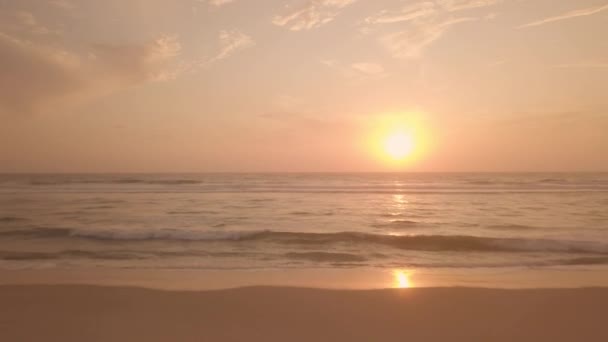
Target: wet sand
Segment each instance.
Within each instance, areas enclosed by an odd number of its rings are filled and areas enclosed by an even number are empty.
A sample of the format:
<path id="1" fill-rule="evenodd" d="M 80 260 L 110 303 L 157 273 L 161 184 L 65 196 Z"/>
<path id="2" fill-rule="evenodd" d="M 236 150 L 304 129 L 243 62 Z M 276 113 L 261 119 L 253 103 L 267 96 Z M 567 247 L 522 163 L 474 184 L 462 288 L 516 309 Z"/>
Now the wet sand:
<path id="1" fill-rule="evenodd" d="M 195 292 L 150 290 L 138 288 L 55 285 L 0 286 L 0 341 L 265 341 L 468 341 L 608 341 L 606 314 L 608 306 L 608 288 L 524 290 L 457 288 L 423 288 L 355 291 L 351 290 L 329 290 L 271 287 L 259 287 Z"/>

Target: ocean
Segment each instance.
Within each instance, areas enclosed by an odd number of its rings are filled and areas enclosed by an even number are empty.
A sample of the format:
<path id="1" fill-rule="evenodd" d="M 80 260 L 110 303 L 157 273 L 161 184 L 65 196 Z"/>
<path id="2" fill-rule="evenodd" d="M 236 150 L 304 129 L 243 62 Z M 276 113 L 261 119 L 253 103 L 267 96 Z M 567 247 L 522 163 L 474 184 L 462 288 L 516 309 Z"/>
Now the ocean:
<path id="1" fill-rule="evenodd" d="M 307 173 L 271 174 L 61 174 L 0 175 L 0 270 L 23 272 L 93 270 L 97 272 L 181 270 L 191 272 L 287 272 L 297 270 L 321 270 L 325 272 L 403 270 L 414 273 L 476 274 L 476 280 L 503 271 L 526 274 L 544 274 L 548 271 L 567 275 L 576 270 L 580 286 L 608 283 L 608 174 L 478 173 Z"/>

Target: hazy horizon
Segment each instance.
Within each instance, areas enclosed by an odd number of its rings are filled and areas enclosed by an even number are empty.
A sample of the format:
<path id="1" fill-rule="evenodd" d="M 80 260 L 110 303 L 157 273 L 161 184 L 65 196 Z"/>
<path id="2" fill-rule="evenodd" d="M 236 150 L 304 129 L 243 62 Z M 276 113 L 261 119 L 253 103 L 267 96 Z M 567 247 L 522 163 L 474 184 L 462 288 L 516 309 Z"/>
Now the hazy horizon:
<path id="1" fill-rule="evenodd" d="M 96 172 L 51 172 L 39 171 L 37 172 L 0 172 L 0 175 L 178 175 L 233 174 L 325 174 L 329 175 L 334 174 L 407 174 L 496 174 L 607 174 L 608 171 L 167 171 L 157 172 L 141 171 L 115 172 L 111 171 L 107 172 L 100 171 Z"/>
<path id="2" fill-rule="evenodd" d="M 596 37 L 608 29 L 608 1 L 490 0 L 376 1 L 350 0 L 271 0 L 260 2 L 237 0 L 123 1 L 63 0 L 4 1 L 0 7 L 0 171 L 4 173 L 371 172 L 608 172 L 608 43 Z"/>

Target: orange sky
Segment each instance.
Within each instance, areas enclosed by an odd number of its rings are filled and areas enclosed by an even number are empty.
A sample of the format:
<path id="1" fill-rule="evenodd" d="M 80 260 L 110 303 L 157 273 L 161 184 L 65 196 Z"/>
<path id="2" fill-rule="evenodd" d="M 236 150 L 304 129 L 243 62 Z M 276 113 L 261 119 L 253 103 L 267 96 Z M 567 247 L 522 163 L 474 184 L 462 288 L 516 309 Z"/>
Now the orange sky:
<path id="1" fill-rule="evenodd" d="M 608 42 L 602 37 L 608 30 L 608 0 L 438 0 L 420 1 L 388 0 L 231 0 L 107 0 L 24 0 L 0 3 L 0 172 L 117 172 L 298 171 L 608 171 Z M 379 148 L 391 132 L 390 118 L 410 126 L 406 130 L 416 131 L 412 155 L 397 163 Z"/>

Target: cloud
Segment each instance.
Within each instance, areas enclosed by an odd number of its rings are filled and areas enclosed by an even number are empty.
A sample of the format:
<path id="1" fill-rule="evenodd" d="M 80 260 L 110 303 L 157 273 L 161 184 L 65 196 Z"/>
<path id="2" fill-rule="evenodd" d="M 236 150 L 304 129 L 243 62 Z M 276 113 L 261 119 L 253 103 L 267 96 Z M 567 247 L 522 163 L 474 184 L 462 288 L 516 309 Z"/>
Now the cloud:
<path id="1" fill-rule="evenodd" d="M 219 48 L 217 53 L 211 57 L 208 57 L 180 64 L 177 73 L 190 72 L 195 72 L 203 68 L 208 68 L 213 64 L 229 57 L 238 52 L 255 46 L 255 41 L 249 36 L 238 30 L 221 30 L 218 38 L 219 44 Z"/>
<path id="2" fill-rule="evenodd" d="M 20 10 L 14 11 L 0 10 L 0 31 L 32 35 L 41 35 L 60 34 L 62 30 L 52 29 L 40 23 L 38 19 L 31 12 Z"/>
<path id="3" fill-rule="evenodd" d="M 354 70 L 366 75 L 373 76 L 378 76 L 382 75 L 386 72 L 385 71 L 383 66 L 375 63 L 371 63 L 359 62 L 360 63 L 355 63 L 351 64 L 351 68 Z"/>
<path id="4" fill-rule="evenodd" d="M 180 52 L 181 47 L 175 36 L 163 36 L 153 41 L 137 45 L 97 45 L 88 48 L 86 53 L 78 53 L 65 48 L 53 47 L 17 38 L 0 33 L 0 72 L 3 76 L 0 80 L 0 114 L 15 115 L 43 112 L 77 104 L 127 88 L 139 85 L 147 82 L 164 80 L 172 77 L 171 64 L 173 60 Z"/>
<path id="5" fill-rule="evenodd" d="M 451 12 L 477 8 L 491 6 L 499 3 L 503 0 L 437 0 L 433 1 L 424 1 L 418 2 L 404 6 L 400 9 L 395 11 L 384 10 L 376 14 L 365 19 L 365 23 L 370 24 L 389 24 L 401 22 L 406 22 L 418 19 L 445 14 L 445 12 Z"/>
<path id="6" fill-rule="evenodd" d="M 88 56 L 88 59 L 94 62 L 95 67 L 101 67 L 114 73 L 113 77 L 122 79 L 128 83 L 137 83 L 149 81 L 162 81 L 175 78 L 177 73 L 172 69 L 168 67 L 168 63 L 180 54 L 181 50 L 181 45 L 176 36 L 170 36 L 166 35 L 160 37 L 153 41 L 140 45 L 96 45 L 93 49 L 93 53 Z"/>
<path id="7" fill-rule="evenodd" d="M 219 38 L 220 46 L 220 51 L 215 57 L 211 59 L 211 63 L 212 62 L 224 59 L 228 57 L 234 53 L 247 48 L 251 47 L 255 45 L 255 41 L 249 36 L 237 30 L 233 30 L 229 31 L 224 30 L 220 32 Z"/>
<path id="8" fill-rule="evenodd" d="M 381 64 L 368 62 L 357 62 L 346 65 L 334 60 L 325 60 L 320 62 L 321 63 L 340 72 L 344 76 L 353 80 L 357 80 L 374 79 L 382 78 L 388 76 L 384 68 Z"/>
<path id="9" fill-rule="evenodd" d="M 4 34 L 0 34 L 0 69 L 3 76 L 0 79 L 0 113 L 29 111 L 40 104 L 47 103 L 53 99 L 61 97 L 68 93 L 77 91 L 82 82 L 74 70 L 79 62 L 77 59 L 72 59 L 75 63 L 66 62 L 71 58 L 64 59 L 59 56 L 65 55 L 60 51 L 51 51 L 33 46 L 23 41 L 18 40 Z"/>
<path id="10" fill-rule="evenodd" d="M 49 0 L 48 3 L 58 8 L 65 10 L 74 10 L 76 7 L 73 3 L 67 0 Z"/>
<path id="11" fill-rule="evenodd" d="M 234 2 L 236 0 L 207 0 L 206 2 L 211 6 L 216 7 L 220 7 Z M 199 1 L 203 2 L 206 0 L 200 0 Z"/>
<path id="12" fill-rule="evenodd" d="M 409 27 L 404 30 L 387 34 L 380 38 L 381 43 L 395 58 L 416 58 L 421 56 L 425 48 L 443 36 L 448 29 L 456 24 L 479 20 L 476 18 L 460 18 L 438 19 L 434 19 L 430 20 L 420 21 L 415 22 Z"/>
<path id="13" fill-rule="evenodd" d="M 517 28 L 521 29 L 523 28 L 539 26 L 549 23 L 565 20 L 573 18 L 592 15 L 603 11 L 608 10 L 608 4 L 601 6 L 575 10 L 556 16 L 550 17 L 519 26 Z"/>
<path id="14" fill-rule="evenodd" d="M 402 7 L 399 11 L 387 11 L 385 10 L 373 16 L 366 18 L 365 22 L 369 24 L 387 24 L 408 21 L 436 14 L 437 12 L 437 6 L 432 2 L 426 1 Z"/>
<path id="15" fill-rule="evenodd" d="M 583 69 L 587 68 L 592 69 L 601 69 L 608 68 L 608 62 L 580 62 L 578 63 L 563 64 L 557 65 L 556 64 L 555 68 L 562 68 Z"/>
<path id="16" fill-rule="evenodd" d="M 489 63 L 488 64 L 489 67 L 496 67 L 501 66 L 509 62 L 505 59 L 500 59 Z"/>
<path id="17" fill-rule="evenodd" d="M 421 1 L 412 3 L 395 10 L 384 10 L 363 20 L 362 33 L 379 32 L 379 41 L 395 58 L 415 58 L 420 57 L 425 49 L 444 35 L 447 30 L 457 24 L 472 21 L 492 19 L 497 15 L 493 14 L 477 17 L 455 17 L 452 12 L 490 6 L 502 2 L 502 0 L 436 0 L 432 1 Z M 395 31 L 396 27 L 400 29 Z"/>
<path id="18" fill-rule="evenodd" d="M 498 4 L 503 0 L 436 0 L 437 4 L 446 10 L 450 12 L 477 8 L 492 6 Z"/>
<path id="19" fill-rule="evenodd" d="M 177 36 L 171 35 L 162 35 L 148 42 L 125 44 L 98 44 L 69 46 L 61 39 L 31 39 L 39 36 L 9 34 L 0 32 L 0 111 L 0 115 L 19 115 L 55 111 L 76 105 L 129 88 L 152 82 L 160 82 L 174 79 L 184 72 L 192 72 L 227 58 L 240 51 L 255 45 L 254 39 L 237 30 L 223 30 L 218 35 L 219 46 L 216 54 L 208 58 L 186 61 L 181 59 L 182 46 Z M 25 22 L 31 22 L 29 16 Z"/>
<path id="20" fill-rule="evenodd" d="M 320 27 L 332 21 L 337 16 L 338 16 L 341 10 L 355 2 L 357 0 L 310 0 L 302 7 L 291 10 L 288 14 L 275 16 L 272 22 L 278 26 L 285 27 L 293 31 L 308 30 Z"/>

